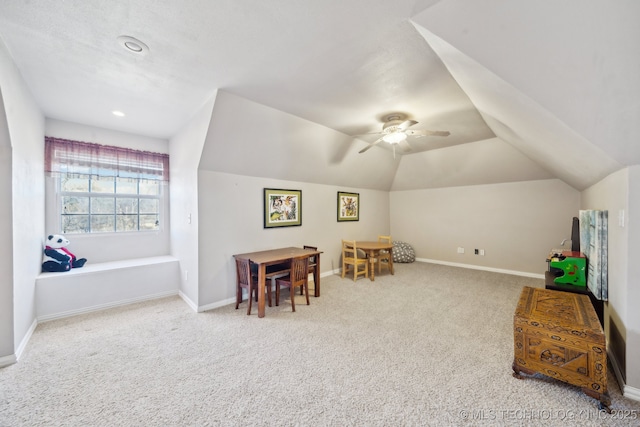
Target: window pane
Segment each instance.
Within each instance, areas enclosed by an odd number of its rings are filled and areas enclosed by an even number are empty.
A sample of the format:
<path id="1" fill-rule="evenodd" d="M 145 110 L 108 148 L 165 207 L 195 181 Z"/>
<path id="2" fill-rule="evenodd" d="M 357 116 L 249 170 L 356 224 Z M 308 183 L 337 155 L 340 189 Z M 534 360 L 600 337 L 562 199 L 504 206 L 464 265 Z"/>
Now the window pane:
<path id="1" fill-rule="evenodd" d="M 153 181 L 141 180 L 139 184 L 140 186 L 140 194 L 145 195 L 159 195 L 160 193 L 160 181 Z"/>
<path id="2" fill-rule="evenodd" d="M 89 197 L 64 196 L 62 199 L 62 210 L 63 214 L 89 213 Z"/>
<path id="3" fill-rule="evenodd" d="M 137 194 L 137 188 L 138 184 L 137 180 L 118 178 L 116 178 L 116 193 L 121 194 Z"/>
<path id="4" fill-rule="evenodd" d="M 83 178 L 73 177 L 61 177 L 61 191 L 66 192 L 89 192 L 89 180 L 88 176 Z"/>
<path id="5" fill-rule="evenodd" d="M 62 234 L 81 233 L 85 233 L 89 232 L 89 215 L 63 215 L 62 218 Z"/>
<path id="6" fill-rule="evenodd" d="M 98 193 L 114 193 L 115 189 L 115 184 L 114 177 L 93 177 L 91 181 L 91 192 Z"/>
<path id="7" fill-rule="evenodd" d="M 140 213 L 151 214 L 155 214 L 159 213 L 159 200 L 157 199 L 141 199 L 139 200 L 140 206 Z"/>
<path id="8" fill-rule="evenodd" d="M 115 228 L 114 226 L 115 220 L 113 215 L 91 215 L 91 232 L 113 232 Z"/>
<path id="9" fill-rule="evenodd" d="M 116 198 L 116 214 L 138 214 L 138 198 Z"/>
<path id="10" fill-rule="evenodd" d="M 108 214 L 115 215 L 114 207 L 115 209 L 115 199 L 110 197 L 91 197 L 91 214 Z"/>
<path id="11" fill-rule="evenodd" d="M 120 232 L 159 230 L 160 210 L 160 205 L 162 198 L 162 182 L 153 180 L 124 177 L 81 175 L 60 178 L 62 213 L 60 218 L 63 233 Z M 141 199 L 139 194 L 144 195 Z"/>
<path id="12" fill-rule="evenodd" d="M 138 226 L 137 222 L 138 220 L 138 215 L 132 215 L 126 214 L 128 215 L 117 215 L 117 227 L 116 231 L 120 232 L 125 231 L 138 231 Z"/>
<path id="13" fill-rule="evenodd" d="M 159 228 L 159 215 L 140 215 L 140 230 L 158 230 Z"/>

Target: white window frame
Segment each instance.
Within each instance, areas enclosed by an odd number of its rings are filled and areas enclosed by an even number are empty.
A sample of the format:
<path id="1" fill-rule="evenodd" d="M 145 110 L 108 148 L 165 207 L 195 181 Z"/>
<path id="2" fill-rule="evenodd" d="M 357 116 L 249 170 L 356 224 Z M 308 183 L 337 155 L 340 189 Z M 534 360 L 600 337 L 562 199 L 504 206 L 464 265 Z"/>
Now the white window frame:
<path id="1" fill-rule="evenodd" d="M 159 195 L 150 195 L 127 193 L 117 193 L 115 188 L 113 193 L 83 192 L 62 191 L 62 181 L 64 174 L 51 179 L 55 179 L 55 192 L 56 232 L 61 234 L 78 236 L 85 235 L 97 235 L 134 233 L 150 233 L 161 232 L 164 230 L 165 206 L 165 188 L 166 183 L 162 181 L 158 181 L 159 187 Z M 150 199 L 158 200 L 158 227 L 154 229 L 140 229 L 138 220 L 138 229 L 119 231 L 114 229 L 113 231 L 94 231 L 90 229 L 87 231 L 65 231 L 63 228 L 64 221 L 63 200 L 67 196 L 71 196 L 95 198 L 117 198 Z M 91 218 L 92 214 L 89 208 L 89 213 L 85 214 L 89 216 L 89 228 L 91 225 Z M 145 179 L 137 178 L 126 178 L 136 180 L 138 184 Z M 113 215 L 117 217 L 117 213 L 114 205 L 114 211 Z M 140 213 L 138 208 L 137 216 L 139 217 Z M 88 176 L 89 180 L 94 176 Z"/>

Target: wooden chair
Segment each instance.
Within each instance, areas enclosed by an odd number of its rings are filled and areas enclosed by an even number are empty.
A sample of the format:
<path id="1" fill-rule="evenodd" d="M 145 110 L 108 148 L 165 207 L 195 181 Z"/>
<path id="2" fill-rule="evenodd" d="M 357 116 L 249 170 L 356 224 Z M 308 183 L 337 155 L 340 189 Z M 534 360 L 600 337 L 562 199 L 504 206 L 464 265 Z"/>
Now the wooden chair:
<path id="1" fill-rule="evenodd" d="M 388 270 L 391 270 L 390 266 L 391 260 L 391 253 L 385 250 L 381 250 L 378 254 L 376 261 L 378 265 L 378 274 L 380 274 L 382 266 L 385 265 Z M 378 238 L 378 242 L 382 242 L 391 244 L 392 242 L 391 236 L 379 235 Z"/>
<path id="2" fill-rule="evenodd" d="M 295 312 L 295 288 L 300 287 L 304 290 L 306 297 L 306 304 L 310 306 L 308 285 L 309 267 L 309 256 L 301 256 L 292 259 L 290 273 L 288 276 L 276 279 L 276 306 L 279 305 L 281 287 L 288 287 L 290 290 L 290 300 L 291 298 L 292 311 Z"/>
<path id="3" fill-rule="evenodd" d="M 236 309 L 238 309 L 240 304 L 242 301 L 242 290 L 246 288 L 248 295 L 248 302 L 247 315 L 250 315 L 254 294 L 257 302 L 258 290 L 257 275 L 252 273 L 251 264 L 248 259 L 236 259 L 237 286 L 236 293 Z M 267 289 L 268 305 L 271 306 L 271 292 L 269 291 L 270 285 Z"/>
<path id="4" fill-rule="evenodd" d="M 309 257 L 309 274 L 313 274 L 314 276 L 314 287 L 316 286 L 315 279 L 317 266 L 316 259 L 316 255 Z M 317 251 L 317 247 L 313 246 L 304 245 L 302 249 L 310 249 L 316 251 Z M 302 295 L 304 291 L 302 287 L 300 290 Z"/>
<path id="5" fill-rule="evenodd" d="M 342 240 L 342 278 L 344 278 L 347 270 L 347 266 L 350 265 L 353 269 L 353 280 L 356 281 L 358 275 L 364 275 L 365 279 L 369 273 L 368 269 L 369 261 L 366 257 L 359 257 L 357 248 L 356 247 L 356 241 Z M 360 266 L 364 266 L 364 270 L 360 270 Z"/>
<path id="6" fill-rule="evenodd" d="M 284 263 L 274 265 L 270 265 L 266 267 L 265 276 L 266 281 L 265 286 L 265 290 L 268 294 L 269 307 L 271 307 L 271 294 L 275 289 L 275 282 L 277 278 L 283 277 L 289 274 L 291 266 L 290 260 Z M 255 298 L 256 302 L 258 295 L 256 291 Z M 257 268 L 255 272 L 257 277 Z"/>

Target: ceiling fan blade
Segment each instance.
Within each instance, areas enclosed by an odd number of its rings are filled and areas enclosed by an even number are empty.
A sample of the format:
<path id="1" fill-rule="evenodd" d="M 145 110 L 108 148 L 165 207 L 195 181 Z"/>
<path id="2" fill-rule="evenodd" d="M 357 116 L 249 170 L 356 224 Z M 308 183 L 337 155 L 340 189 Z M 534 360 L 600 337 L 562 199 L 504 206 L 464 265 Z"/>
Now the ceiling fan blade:
<path id="1" fill-rule="evenodd" d="M 428 134 L 432 136 L 441 136 L 445 137 L 450 135 L 450 132 L 448 131 L 428 131 Z"/>
<path id="2" fill-rule="evenodd" d="M 397 126 L 398 130 L 404 131 L 405 130 L 411 126 L 412 126 L 418 123 L 417 121 L 411 120 L 407 120 L 401 123 Z"/>
<path id="3" fill-rule="evenodd" d="M 377 132 L 371 132 L 362 134 L 350 135 L 348 136 L 352 137 L 355 137 L 371 135 L 380 135 L 384 133 L 379 131 Z"/>
<path id="4" fill-rule="evenodd" d="M 384 139 L 380 138 L 379 139 L 371 143 L 367 146 L 361 150 L 360 149 L 359 153 L 363 153 L 370 149 L 372 147 L 376 145 Z"/>
<path id="5" fill-rule="evenodd" d="M 421 130 L 406 130 L 405 133 L 410 136 L 414 136 L 418 137 L 423 136 L 449 136 L 451 132 L 447 131 L 441 131 Z"/>
<path id="6" fill-rule="evenodd" d="M 403 152 L 407 153 L 412 151 L 412 148 L 409 143 L 405 140 L 399 142 L 399 144 L 402 149 Z"/>

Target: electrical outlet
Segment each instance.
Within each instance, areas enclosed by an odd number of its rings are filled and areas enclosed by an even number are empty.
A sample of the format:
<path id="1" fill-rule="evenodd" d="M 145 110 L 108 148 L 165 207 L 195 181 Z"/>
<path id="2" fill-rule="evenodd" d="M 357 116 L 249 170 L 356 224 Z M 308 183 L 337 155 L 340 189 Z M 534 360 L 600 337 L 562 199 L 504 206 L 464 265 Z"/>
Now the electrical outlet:
<path id="1" fill-rule="evenodd" d="M 479 251 L 479 255 L 482 256 L 486 255 L 485 254 L 485 250 L 484 249 L 480 249 Z"/>
<path id="2" fill-rule="evenodd" d="M 477 255 L 479 254 L 479 249 L 474 249 L 474 254 Z"/>
<path id="3" fill-rule="evenodd" d="M 460 254 L 464 254 L 465 252 L 464 248 L 462 247 L 458 247 L 457 249 L 457 253 Z"/>

